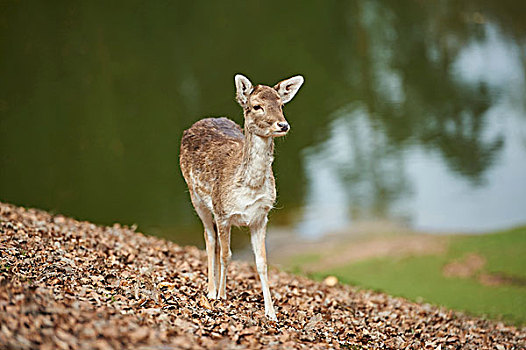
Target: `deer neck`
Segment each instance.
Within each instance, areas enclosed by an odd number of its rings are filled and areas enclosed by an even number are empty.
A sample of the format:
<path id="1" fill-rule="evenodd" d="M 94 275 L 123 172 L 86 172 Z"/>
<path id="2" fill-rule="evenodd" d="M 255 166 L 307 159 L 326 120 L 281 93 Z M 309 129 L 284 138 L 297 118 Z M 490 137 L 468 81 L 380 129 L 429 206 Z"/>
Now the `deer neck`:
<path id="1" fill-rule="evenodd" d="M 243 150 L 239 181 L 244 185 L 254 188 L 261 187 L 272 172 L 273 152 L 274 145 L 273 138 L 271 137 L 264 138 L 250 132 L 245 129 L 245 141 Z"/>

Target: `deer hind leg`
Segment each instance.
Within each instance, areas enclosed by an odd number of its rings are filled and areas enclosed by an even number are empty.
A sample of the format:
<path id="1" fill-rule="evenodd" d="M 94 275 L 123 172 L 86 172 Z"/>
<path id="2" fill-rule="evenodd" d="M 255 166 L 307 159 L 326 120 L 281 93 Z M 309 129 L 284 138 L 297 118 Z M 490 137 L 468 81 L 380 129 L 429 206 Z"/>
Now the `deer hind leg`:
<path id="1" fill-rule="evenodd" d="M 277 319 L 271 296 L 268 282 L 267 269 L 266 249 L 265 245 L 266 227 L 266 219 L 264 223 L 251 227 L 251 238 L 252 248 L 254 253 L 257 270 L 260 278 L 262 290 L 264 298 L 265 310 L 265 315 L 271 320 L 276 321 Z"/>
<path id="2" fill-rule="evenodd" d="M 219 262 L 216 257 L 216 251 L 219 244 L 211 211 L 207 209 L 204 205 L 194 205 L 197 213 L 203 223 L 204 229 L 204 234 L 208 259 L 208 298 L 215 299 L 218 297 L 218 284 L 219 280 L 218 271 L 218 267 Z"/>
<path id="3" fill-rule="evenodd" d="M 219 241 L 220 245 L 220 278 L 219 285 L 218 298 L 226 299 L 226 277 L 228 264 L 230 261 L 232 253 L 230 247 L 230 225 L 223 225 L 217 224 Z"/>
<path id="4" fill-rule="evenodd" d="M 214 229 L 216 233 L 215 255 L 215 263 L 214 268 L 215 280 L 215 284 L 219 291 L 220 277 L 220 272 L 221 274 L 220 267 L 221 251 L 219 238 L 217 226 L 214 222 Z"/>

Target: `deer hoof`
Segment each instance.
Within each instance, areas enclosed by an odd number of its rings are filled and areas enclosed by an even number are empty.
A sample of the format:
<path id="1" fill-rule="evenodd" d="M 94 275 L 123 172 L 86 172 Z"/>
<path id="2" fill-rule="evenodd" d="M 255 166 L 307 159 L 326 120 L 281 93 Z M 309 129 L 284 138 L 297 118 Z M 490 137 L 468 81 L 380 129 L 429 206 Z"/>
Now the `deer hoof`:
<path id="1" fill-rule="evenodd" d="M 277 322 L 277 317 L 274 310 L 270 310 L 272 311 L 267 311 L 265 314 L 267 318 L 271 321 L 273 321 Z"/>

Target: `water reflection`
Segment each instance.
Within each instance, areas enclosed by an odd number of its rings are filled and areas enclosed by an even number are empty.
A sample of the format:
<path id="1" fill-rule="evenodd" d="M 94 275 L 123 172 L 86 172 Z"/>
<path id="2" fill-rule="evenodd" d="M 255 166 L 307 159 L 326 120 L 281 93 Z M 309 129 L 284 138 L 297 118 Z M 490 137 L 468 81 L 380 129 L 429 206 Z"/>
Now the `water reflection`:
<path id="1" fill-rule="evenodd" d="M 424 229 L 488 229 L 526 221 L 525 185 L 521 182 L 526 176 L 525 48 L 526 26 L 522 15 L 526 10 L 526 3 L 511 0 L 462 2 L 447 0 L 428 2 L 405 0 L 396 2 L 362 1 L 286 2 L 270 0 L 262 4 L 248 2 L 236 7 L 217 3 L 179 2 L 133 2 L 127 5 L 63 2 L 54 7 L 39 1 L 3 2 L 0 7 L 0 200 L 52 210 L 105 224 L 116 221 L 139 224 L 139 229 L 186 243 L 203 245 L 198 220 L 193 213 L 177 163 L 181 131 L 202 116 L 226 115 L 241 123 L 241 111 L 234 101 L 233 74 L 243 72 L 255 81 L 271 83 L 302 72 L 307 83 L 285 112 L 292 127 L 290 137 L 278 141 L 275 168 L 280 197 L 270 223 L 295 227 L 307 237 L 348 226 L 359 220 L 381 219 L 400 221 Z"/>
<path id="2" fill-rule="evenodd" d="M 354 220 L 394 219 L 395 202 L 403 200 L 411 190 L 405 171 L 404 161 L 400 150 L 390 147 L 385 133 L 376 130 L 366 108 L 362 105 L 355 104 L 339 111 L 335 120 L 331 123 L 329 139 L 320 145 L 307 150 L 305 156 L 309 184 L 303 221 L 299 224 L 299 230 L 306 235 L 315 236 L 325 232 L 345 228 Z"/>
<path id="3" fill-rule="evenodd" d="M 362 70 L 362 79 L 348 79 L 347 83 L 367 97 L 334 112 L 328 140 L 304 152 L 308 185 L 304 215 L 297 228 L 304 236 L 311 237 L 333 231 L 344 230 L 357 220 L 384 219 L 406 223 L 415 228 L 434 231 L 481 231 L 525 222 L 526 201 L 526 153 L 522 145 L 526 129 L 524 49 L 505 35 L 497 24 L 483 19 L 480 13 L 474 14 L 482 24 L 475 36 L 466 39 L 451 31 L 443 40 L 432 40 L 437 32 L 430 30 L 427 35 L 412 36 L 392 24 L 396 16 L 376 3 L 364 2 L 362 10 L 362 20 L 356 20 L 352 29 L 364 34 L 361 40 L 367 43 L 358 62 L 351 60 L 347 72 Z M 418 63 L 400 58 L 408 52 L 397 49 L 403 44 L 399 38 L 403 38 L 404 44 L 428 53 Z M 434 84 L 429 86 L 430 78 Z"/>

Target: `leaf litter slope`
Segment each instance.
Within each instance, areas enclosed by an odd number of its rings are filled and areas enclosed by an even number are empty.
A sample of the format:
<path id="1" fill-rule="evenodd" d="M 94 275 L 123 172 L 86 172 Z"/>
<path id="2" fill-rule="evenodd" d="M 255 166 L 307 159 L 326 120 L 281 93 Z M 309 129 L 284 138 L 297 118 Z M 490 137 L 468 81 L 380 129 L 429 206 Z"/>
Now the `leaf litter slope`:
<path id="1" fill-rule="evenodd" d="M 373 347 L 389 349 L 411 348 L 520 349 L 526 340 L 526 330 L 467 316 L 455 312 L 410 302 L 383 294 L 337 285 L 332 287 L 274 269 L 270 271 L 271 286 L 279 318 L 278 323 L 266 321 L 263 314 L 263 302 L 257 274 L 251 264 L 233 262 L 229 268 L 228 301 L 208 300 L 204 294 L 206 278 L 206 254 L 194 247 L 182 247 L 167 241 L 137 233 L 132 229 L 118 225 L 103 227 L 36 210 L 0 203 L 0 348 L 33 349 L 188 348 L 274 348 L 278 349 L 365 348 Z"/>

